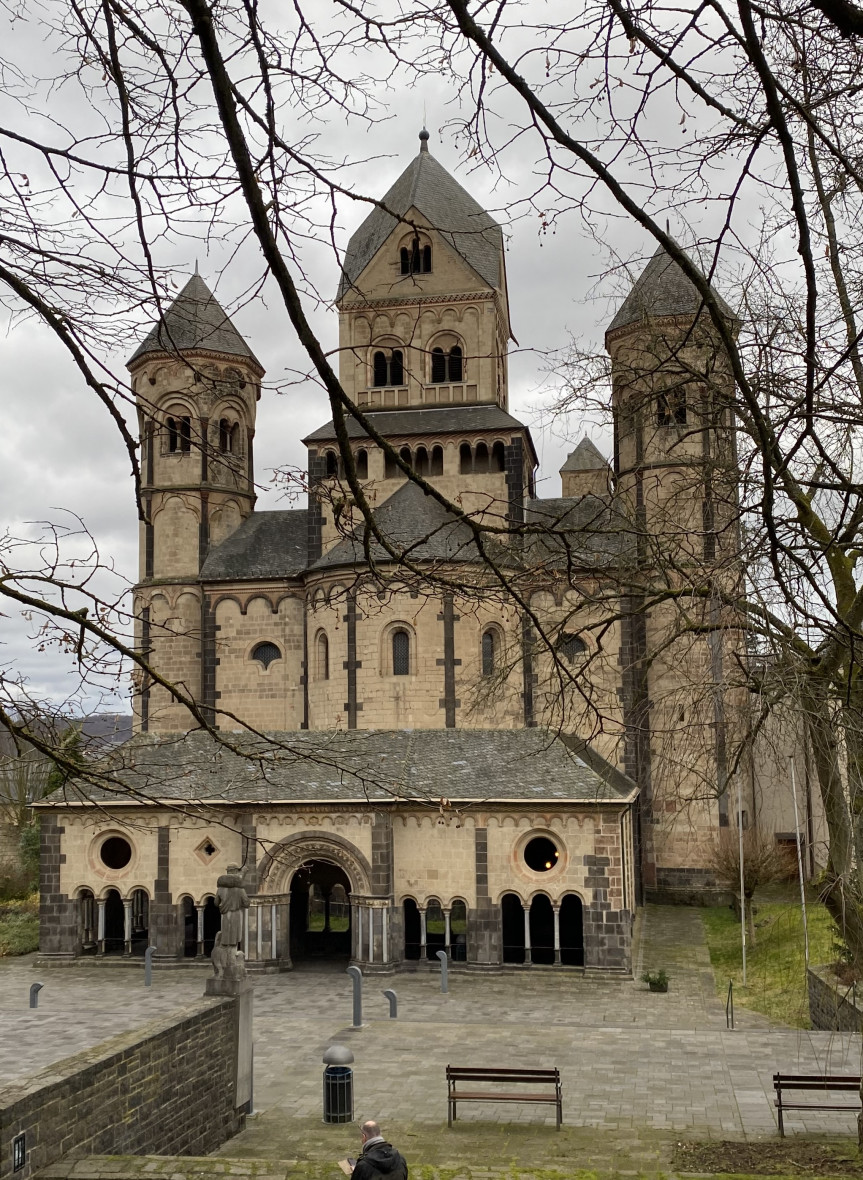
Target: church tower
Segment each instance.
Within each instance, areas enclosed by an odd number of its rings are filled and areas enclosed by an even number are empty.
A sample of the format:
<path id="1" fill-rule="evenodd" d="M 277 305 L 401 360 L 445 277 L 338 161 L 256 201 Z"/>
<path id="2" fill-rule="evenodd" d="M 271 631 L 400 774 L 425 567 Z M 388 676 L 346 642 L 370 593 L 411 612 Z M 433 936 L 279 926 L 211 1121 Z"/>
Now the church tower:
<path id="1" fill-rule="evenodd" d="M 205 707 L 214 704 L 213 628 L 206 599 L 202 594 L 198 576 L 209 551 L 234 532 L 255 506 L 253 444 L 256 409 L 264 370 L 197 272 L 187 283 L 127 362 L 139 416 L 145 519 L 140 531 L 139 582 L 135 591 L 140 634 L 137 641 L 162 676 L 179 684 Z M 136 716 L 140 730 L 170 731 L 188 729 L 189 715 L 163 688 L 143 681 L 137 683 Z"/>
<path id="2" fill-rule="evenodd" d="M 734 383 L 723 345 L 695 286 L 661 247 L 653 256 L 606 331 L 606 346 L 612 362 L 616 499 L 628 534 L 625 544 L 622 671 L 627 733 L 626 770 L 640 785 L 642 858 L 645 887 L 655 895 L 677 895 L 709 885 L 707 845 L 728 821 L 728 753 L 745 704 L 733 687 L 735 662 L 732 655 L 741 637 L 724 603 L 740 586 L 737 534 L 738 471 L 734 438 Z M 716 295 L 730 331 L 736 332 L 736 316 Z"/>

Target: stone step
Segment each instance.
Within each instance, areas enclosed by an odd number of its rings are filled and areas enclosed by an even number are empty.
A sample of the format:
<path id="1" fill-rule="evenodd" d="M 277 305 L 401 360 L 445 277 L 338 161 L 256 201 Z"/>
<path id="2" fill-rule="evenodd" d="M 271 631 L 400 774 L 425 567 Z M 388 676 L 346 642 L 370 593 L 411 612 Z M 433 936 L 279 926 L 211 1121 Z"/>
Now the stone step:
<path id="1" fill-rule="evenodd" d="M 66 1158 L 36 1173 L 37 1180 L 128 1180 L 132 1177 L 175 1177 L 179 1180 L 195 1177 L 254 1177 L 266 1180 L 280 1180 L 290 1175 L 298 1161 L 259 1159 L 236 1159 L 221 1157 L 182 1157 L 148 1155 L 144 1156 L 92 1156 L 80 1158 Z"/>

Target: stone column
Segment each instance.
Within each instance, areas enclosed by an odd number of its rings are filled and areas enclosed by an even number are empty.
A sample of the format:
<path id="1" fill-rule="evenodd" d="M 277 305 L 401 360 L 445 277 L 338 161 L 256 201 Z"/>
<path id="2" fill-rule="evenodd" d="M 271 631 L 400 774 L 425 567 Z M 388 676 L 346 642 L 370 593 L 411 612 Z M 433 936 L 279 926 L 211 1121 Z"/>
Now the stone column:
<path id="1" fill-rule="evenodd" d="M 419 907 L 420 925 L 420 958 L 425 960 L 426 956 L 427 937 L 426 924 L 426 907 Z"/>
<path id="2" fill-rule="evenodd" d="M 554 961 L 557 966 L 561 963 L 560 934 L 560 903 L 553 905 L 554 925 Z"/>
<path id="3" fill-rule="evenodd" d="M 124 955 L 129 956 L 132 952 L 132 899 L 123 899 L 124 915 Z"/>
<path id="4" fill-rule="evenodd" d="M 445 921 L 445 943 L 444 948 L 447 954 L 451 957 L 451 910 L 447 908 L 443 910 Z"/>
<path id="5" fill-rule="evenodd" d="M 105 951 L 105 909 L 106 903 L 104 899 L 97 899 L 97 932 L 98 954 L 104 955 Z"/>
<path id="6" fill-rule="evenodd" d="M 197 920 L 197 938 L 196 957 L 204 957 L 204 906 L 195 904 L 195 908 Z"/>
<path id="7" fill-rule="evenodd" d="M 530 906 L 524 906 L 524 933 L 525 955 L 525 963 L 529 965 L 532 961 L 531 950 L 530 921 Z"/>

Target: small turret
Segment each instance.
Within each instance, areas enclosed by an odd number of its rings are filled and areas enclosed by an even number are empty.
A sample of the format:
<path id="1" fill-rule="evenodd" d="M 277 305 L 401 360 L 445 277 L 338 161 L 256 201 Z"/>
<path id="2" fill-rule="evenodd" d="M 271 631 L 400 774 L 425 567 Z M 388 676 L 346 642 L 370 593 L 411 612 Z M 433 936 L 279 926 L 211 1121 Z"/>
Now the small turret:
<path id="1" fill-rule="evenodd" d="M 611 470 L 608 463 L 590 439 L 585 436 L 570 454 L 560 470 L 563 497 L 581 497 L 587 495 L 605 496 L 610 490 Z"/>

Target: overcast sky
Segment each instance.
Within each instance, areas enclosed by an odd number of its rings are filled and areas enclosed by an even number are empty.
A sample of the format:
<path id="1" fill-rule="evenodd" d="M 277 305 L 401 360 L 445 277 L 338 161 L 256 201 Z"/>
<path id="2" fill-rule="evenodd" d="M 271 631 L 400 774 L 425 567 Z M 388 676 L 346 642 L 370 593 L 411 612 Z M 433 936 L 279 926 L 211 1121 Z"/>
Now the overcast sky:
<path id="1" fill-rule="evenodd" d="M 601 280 L 607 261 L 573 214 L 552 234 L 541 235 L 535 215 L 508 222 L 506 208 L 535 187 L 532 159 L 509 156 L 507 185 L 482 168 L 467 171 L 451 139 L 439 129 L 453 113 L 446 105 L 452 97 L 428 84 L 391 97 L 399 112 L 361 134 L 340 124 L 321 129 L 321 142 L 333 157 L 357 160 L 380 156 L 362 175 L 352 172 L 351 182 L 380 197 L 418 150 L 418 133 L 425 117 L 431 131 L 430 150 L 505 226 L 511 322 L 519 344 L 510 366 L 510 410 L 530 425 L 540 459 L 539 495 L 559 495 L 558 470 L 571 447 L 586 432 L 608 456 L 610 438 L 592 423 L 571 420 L 552 429 L 539 424 L 548 353 L 565 346 L 569 335 L 596 346 L 619 298 L 620 279 Z M 95 538 L 104 561 L 112 563 L 122 577 L 133 583 L 137 566 L 137 527 L 128 461 L 115 427 L 68 361 L 53 337 L 36 323 L 23 321 L 11 326 L 3 340 L 4 428 L 0 433 L 0 507 L 4 525 L 14 533 L 33 532 L 32 522 L 80 516 Z M 259 404 L 255 447 L 260 511 L 287 505 L 269 485 L 272 469 L 284 465 L 305 466 L 305 451 L 299 439 L 330 417 L 324 396 L 311 381 L 280 394 L 265 388 Z M 293 371 L 307 368 L 274 293 L 235 312 L 234 320 L 276 385 Z M 30 637 L 33 626 L 11 616 L 0 620 L 0 662 L 24 669 L 35 692 L 60 700 L 78 683 L 73 660 L 55 651 L 37 653 Z M 188 240 L 181 251 L 156 259 L 175 268 L 178 289 L 199 262 L 200 272 L 229 310 L 261 264 L 250 252 L 229 261 L 229 246 L 205 242 L 203 225 L 200 246 Z M 317 289 L 334 296 L 339 273 L 329 245 L 305 247 L 307 263 Z M 654 251 L 639 229 L 617 221 L 615 252 L 636 259 Z M 310 316 L 326 347 L 336 348 L 338 316 L 333 308 L 309 305 Z M 346 235 L 361 222 L 368 206 L 346 203 L 342 230 Z M 117 374 L 147 328 L 143 321 L 139 337 L 129 339 L 123 354 L 105 358 Z M 81 707 L 124 707 L 127 697 L 99 703 L 92 695 Z"/>

